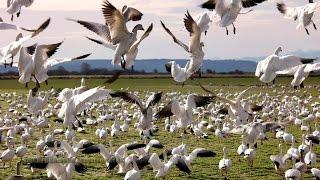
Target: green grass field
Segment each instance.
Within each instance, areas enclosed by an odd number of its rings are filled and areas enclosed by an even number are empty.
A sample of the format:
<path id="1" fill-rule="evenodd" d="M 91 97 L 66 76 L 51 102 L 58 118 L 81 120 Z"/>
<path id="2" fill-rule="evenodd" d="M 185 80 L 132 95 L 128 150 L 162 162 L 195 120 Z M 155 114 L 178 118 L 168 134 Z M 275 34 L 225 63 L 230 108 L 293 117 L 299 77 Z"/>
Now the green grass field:
<path id="1" fill-rule="evenodd" d="M 249 167 L 244 159 L 240 159 L 236 152 L 237 147 L 241 144 L 241 137 L 234 135 L 225 139 L 220 140 L 212 133 L 208 132 L 209 139 L 199 139 L 192 135 L 187 135 L 187 139 L 183 142 L 187 144 L 189 152 L 198 147 L 202 147 L 216 152 L 217 156 L 213 158 L 199 158 L 194 161 L 190 168 L 192 172 L 190 176 L 180 172 L 174 167 L 165 179 L 221 179 L 220 173 L 218 169 L 218 164 L 223 155 L 222 148 L 227 146 L 229 158 L 233 161 L 232 171 L 228 174 L 230 179 L 253 179 L 251 180 L 262 179 L 270 180 L 273 179 L 283 179 L 275 171 L 272 163 L 269 158 L 269 155 L 278 154 L 277 148 L 279 141 L 275 139 L 273 134 L 268 134 L 269 140 L 264 142 L 263 145 L 259 145 L 253 167 Z M 272 88 L 264 86 L 254 77 L 218 77 L 216 78 L 208 78 L 189 80 L 184 87 L 175 83 L 167 78 L 145 79 L 141 78 L 137 79 L 120 79 L 113 84 L 109 88 L 115 90 L 123 88 L 125 89 L 141 91 L 161 91 L 165 92 L 180 91 L 183 93 L 196 93 L 203 94 L 198 85 L 200 83 L 207 86 L 213 90 L 221 90 L 224 92 L 238 92 L 249 86 L 256 85 L 260 85 L 256 89 L 248 93 L 248 95 L 261 92 L 267 92 L 273 96 L 273 89 L 291 91 L 292 89 L 289 85 L 291 78 L 284 77 L 277 79 L 277 83 L 276 87 Z M 124 175 L 116 175 L 117 170 L 110 172 L 106 171 L 105 163 L 99 154 L 87 156 L 81 155 L 77 157 L 83 163 L 88 166 L 88 171 L 84 174 L 73 173 L 73 179 L 123 179 Z M 319 87 L 320 77 L 311 77 L 306 80 L 305 85 L 309 87 L 302 90 L 291 93 L 288 95 L 305 96 L 311 93 L 315 98 L 311 101 L 316 101 L 320 102 L 319 95 Z M 153 137 L 169 147 L 180 145 L 182 139 L 177 137 L 181 134 L 171 134 L 165 131 L 163 125 L 163 120 L 155 123 L 160 126 L 160 131 Z M 140 140 L 137 132 L 131 123 L 128 133 L 122 133 L 118 138 L 108 137 L 107 142 L 112 141 L 115 148 L 124 143 L 130 142 L 133 140 Z M 48 86 L 42 84 L 41 89 L 49 89 L 52 85 L 55 89 L 80 86 L 80 79 L 50 79 Z M 27 91 L 24 85 L 18 84 L 17 80 L 0 80 L 0 92 L 15 92 L 26 95 Z M 23 165 L 21 169 L 23 175 L 28 179 L 46 179 L 46 172 L 42 171 L 31 173 L 27 166 Z M 90 127 L 86 127 L 88 134 L 77 134 L 79 139 L 87 139 L 98 143 L 98 139 L 94 134 L 97 127 Z M 32 135 L 32 140 L 28 145 L 29 152 L 28 157 L 35 157 L 35 143 L 38 139 L 40 133 L 36 132 Z M 15 173 L 15 163 L 17 159 L 12 163 L 13 167 L 3 169 L 0 165 L 0 179 L 5 179 L 6 177 Z M 151 165 L 141 171 L 141 179 L 154 179 L 155 173 L 152 172 Z M 297 141 L 296 145 L 300 145 L 301 134 L 300 127 L 294 126 L 290 126 L 288 130 L 297 137 Z M 101 85 L 104 79 L 86 79 L 87 86 L 93 87 Z M 7 112 L 8 104 L 4 101 L 0 101 L 2 107 L 0 117 L 11 113 Z M 112 123 L 109 121 L 104 124 L 98 125 L 98 127 L 110 127 Z M 0 144 L 0 152 L 6 149 L 5 144 Z M 284 152 L 291 146 L 286 143 L 283 147 Z M 312 177 L 310 173 L 304 175 L 304 179 Z M 320 150 L 317 146 L 314 150 L 319 154 Z M 19 137 L 15 141 L 19 147 Z M 57 137 L 62 140 L 65 135 Z M 316 167 L 320 167 L 320 163 L 316 163 Z M 61 125 L 54 125 L 54 127 L 61 127 Z M 154 152 L 160 152 L 159 150 Z"/>

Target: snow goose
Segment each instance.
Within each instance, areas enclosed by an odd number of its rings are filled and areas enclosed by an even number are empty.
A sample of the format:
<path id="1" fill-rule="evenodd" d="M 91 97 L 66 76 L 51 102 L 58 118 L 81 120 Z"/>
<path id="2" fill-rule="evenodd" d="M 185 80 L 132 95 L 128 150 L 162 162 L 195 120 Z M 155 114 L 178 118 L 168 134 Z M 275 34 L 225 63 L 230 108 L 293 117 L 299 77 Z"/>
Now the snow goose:
<path id="1" fill-rule="evenodd" d="M 212 96 L 200 96 L 193 94 L 189 94 L 187 97 L 186 104 L 182 105 L 176 100 L 175 99 L 171 101 L 164 107 L 158 112 L 155 114 L 155 118 L 158 119 L 164 118 L 166 117 L 170 117 L 174 115 L 177 117 L 178 121 L 176 122 L 178 127 L 184 129 L 193 122 L 193 111 L 196 107 L 200 107 L 205 106 L 212 102 L 215 98 Z"/>
<path id="2" fill-rule="evenodd" d="M 186 75 L 187 77 L 195 73 L 200 70 L 202 63 L 203 63 L 204 53 L 202 49 L 204 45 L 204 44 L 201 40 L 201 32 L 200 28 L 189 13 L 188 10 L 186 15 L 185 13 L 184 23 L 185 27 L 190 34 L 189 46 L 185 44 L 181 41 L 177 39 L 173 33 L 168 29 L 162 21 L 161 22 L 162 27 L 163 27 L 168 34 L 173 38 L 173 41 L 183 48 L 186 52 L 190 53 L 191 55 L 190 63 L 188 64 L 188 68 L 186 68 Z M 172 67 L 171 69 L 171 73 L 173 76 Z"/>
<path id="3" fill-rule="evenodd" d="M 301 178 L 301 174 L 300 171 L 295 168 L 295 158 L 293 161 L 293 165 L 292 169 L 289 169 L 285 171 L 285 179 L 288 180 L 299 180 Z"/>
<path id="4" fill-rule="evenodd" d="M 195 20 L 200 29 L 201 32 L 205 32 L 204 33 L 206 36 L 208 29 L 209 31 L 210 25 L 210 24 L 212 21 L 208 12 L 202 12 L 204 13 L 200 13 L 195 19 L 197 20 Z"/>
<path id="5" fill-rule="evenodd" d="M 316 168 L 312 168 L 311 171 L 313 175 L 314 175 L 316 179 L 320 179 L 320 170 Z"/>
<path id="6" fill-rule="evenodd" d="M 309 76 L 310 72 L 315 71 L 319 71 L 320 69 L 320 58 L 317 63 L 311 64 L 303 64 L 292 67 L 281 71 L 278 71 L 275 73 L 280 74 L 293 75 L 294 77 L 291 83 L 292 87 L 294 87 L 296 90 L 298 87 L 303 88 L 304 86 L 303 81 Z"/>
<path id="7" fill-rule="evenodd" d="M 282 149 L 282 145 L 280 144 L 278 145 L 279 153 L 278 155 L 272 155 L 271 154 L 270 159 L 274 164 L 275 169 L 277 172 L 278 170 L 281 175 L 284 173 L 284 172 L 286 168 L 286 166 L 283 156 Z"/>
<path id="8" fill-rule="evenodd" d="M 303 154 L 305 154 L 309 152 L 310 151 L 310 147 L 309 146 L 305 144 L 305 137 L 307 137 L 303 134 L 302 133 L 301 144 L 298 148 L 299 152 L 303 152 Z"/>
<path id="9" fill-rule="evenodd" d="M 5 167 L 5 163 L 8 162 L 9 162 L 9 166 L 11 166 L 11 162 L 13 159 L 15 155 L 14 144 L 13 139 L 12 137 L 8 137 L 7 140 L 7 147 L 9 148 L 2 152 L 2 153 L 0 157 L 0 158 L 3 163 L 3 167 Z"/>
<path id="10" fill-rule="evenodd" d="M 133 169 L 129 171 L 125 174 L 124 180 L 140 180 L 141 178 L 140 171 L 138 167 L 136 162 L 137 160 L 138 159 L 134 156 L 131 161 L 131 163 L 133 167 Z"/>
<path id="11" fill-rule="evenodd" d="M 310 144 L 310 148 L 309 152 L 306 153 L 304 159 L 305 163 L 309 165 L 314 165 L 316 162 L 316 155 L 312 150 L 313 145 L 311 141 Z"/>
<path id="12" fill-rule="evenodd" d="M 50 44 L 38 45 L 36 44 L 32 46 L 25 48 L 21 48 L 20 53 L 19 62 L 14 65 L 18 67 L 20 77 L 19 80 L 20 83 L 28 85 L 28 83 L 31 79 L 36 82 L 39 87 L 39 83 L 46 82 L 47 85 L 48 84 L 47 80 L 48 78 L 47 71 L 53 66 L 60 63 L 69 61 L 82 59 L 87 57 L 91 54 L 86 54 L 78 57 L 72 58 L 53 58 L 49 59 L 57 50 L 59 47 L 63 42 L 59 42 L 61 43 Z"/>
<path id="13" fill-rule="evenodd" d="M 149 97 L 146 102 L 144 106 L 142 102 L 136 95 L 126 92 L 122 91 L 119 91 L 109 94 L 113 97 L 119 97 L 125 101 L 131 103 L 136 104 L 139 108 L 139 109 L 142 114 L 142 115 L 139 120 L 138 124 L 137 129 L 141 131 L 149 131 L 152 127 L 152 114 L 153 116 L 152 107 L 155 105 L 160 101 L 162 96 L 162 92 L 156 93 L 154 93 L 150 96 Z"/>
<path id="14" fill-rule="evenodd" d="M 245 14 L 253 10 L 249 10 L 248 12 L 241 12 L 242 7 L 243 8 L 248 8 L 256 5 L 265 1 L 267 0 L 233 0 L 228 4 L 227 5 L 226 0 L 209 0 L 201 5 L 201 7 L 207 9 L 211 10 L 215 9 L 216 10 L 216 14 L 220 16 L 221 20 L 217 24 L 221 27 L 225 27 L 226 29 L 226 34 L 229 35 L 227 26 L 231 25 L 233 26 L 233 30 L 234 34 L 236 33 L 236 29 L 234 25 L 234 23 L 236 20 L 238 15 L 241 14 Z"/>
<path id="15" fill-rule="evenodd" d="M 188 61 L 186 65 L 184 67 L 180 67 L 180 65 L 175 62 L 177 61 L 170 61 L 166 64 L 165 65 L 167 72 L 171 73 L 171 77 L 172 76 L 174 81 L 181 83 L 185 82 L 192 74 L 188 74 L 187 71 L 188 67 L 189 69 L 190 61 Z"/>
<path id="16" fill-rule="evenodd" d="M 219 162 L 219 168 L 222 173 L 224 173 L 224 178 L 227 179 L 227 175 L 228 171 L 230 171 L 232 165 L 232 161 L 231 160 L 227 158 L 227 151 L 226 147 L 223 147 L 223 153 L 224 153 L 223 157 Z"/>
<path id="17" fill-rule="evenodd" d="M 27 30 L 32 32 L 32 34 L 27 36 L 23 37 L 22 33 L 19 33 L 14 41 L 10 43 L 4 47 L 1 48 L 0 54 L 2 57 L 1 61 L 0 62 L 4 64 L 6 68 L 7 63 L 7 60 L 11 58 L 12 60 L 10 64 L 12 67 L 13 63 L 13 59 L 18 53 L 21 48 L 22 44 L 29 40 L 30 39 L 36 36 L 47 28 L 50 22 L 50 18 L 49 18 L 36 29 L 34 30 Z"/>
<path id="18" fill-rule="evenodd" d="M 273 82 L 277 75 L 278 70 L 279 71 L 280 71 L 293 67 L 303 64 L 312 63 L 317 58 L 304 58 L 292 55 L 290 55 L 280 56 L 276 54 L 272 54 L 263 60 L 258 63 L 257 68 L 255 74 L 259 79 L 260 81 L 264 83 L 268 83 Z"/>
<path id="19" fill-rule="evenodd" d="M 27 107 L 30 113 L 35 115 L 39 115 L 41 112 L 45 107 L 48 103 L 48 101 L 50 94 L 48 93 L 46 93 L 44 97 L 39 96 L 37 97 L 33 96 L 33 91 L 31 90 L 29 90 L 29 93 L 27 97 Z"/>
<path id="20" fill-rule="evenodd" d="M 317 28 L 315 24 L 312 19 L 315 11 L 320 7 L 320 3 L 319 2 L 315 2 L 314 4 L 313 0 L 309 0 L 309 4 L 297 7 L 289 7 L 284 3 L 277 3 L 277 9 L 283 14 L 285 18 L 295 20 L 295 21 L 298 20 L 298 24 L 299 23 L 296 28 L 297 29 L 301 28 L 301 27 L 305 28 L 307 34 L 309 35 L 309 32 L 307 28 L 310 24 L 313 24 L 315 30 L 317 30 Z"/>
<path id="21" fill-rule="evenodd" d="M 32 5 L 34 1 L 35 0 L 7 0 L 7 7 L 6 12 L 11 15 L 11 21 L 13 21 L 14 14 L 16 14 L 17 18 L 20 16 L 21 11 L 22 7 L 28 7 Z"/>
<path id="22" fill-rule="evenodd" d="M 243 156 L 245 155 L 245 152 L 248 148 L 248 146 L 245 140 L 245 138 L 244 135 L 241 136 L 242 140 L 241 146 L 240 144 L 237 150 L 238 155 Z"/>
<path id="23" fill-rule="evenodd" d="M 76 122 L 76 117 L 75 117 L 78 113 L 82 111 L 87 107 L 87 103 L 105 99 L 109 97 L 110 97 L 109 90 L 105 89 L 101 87 L 97 87 L 88 90 L 80 94 L 72 96 L 68 101 L 64 102 L 59 112 L 58 117 L 63 118 L 65 119 L 63 123 L 66 127 L 67 126 L 71 125 L 75 120 Z"/>
<path id="24" fill-rule="evenodd" d="M 239 124 L 247 124 L 247 121 L 250 115 L 247 110 L 245 110 L 241 103 L 241 101 L 246 92 L 255 87 L 250 87 L 244 90 L 238 94 L 235 100 L 231 100 L 220 96 L 215 95 L 215 93 L 214 93 L 201 85 L 200 85 L 203 90 L 213 95 L 214 95 L 215 98 L 228 105 L 229 107 L 228 113 L 232 119 L 237 119 L 237 117 L 240 121 Z M 255 111 L 254 106 L 249 106 L 251 107 L 247 107 L 249 111 Z"/>

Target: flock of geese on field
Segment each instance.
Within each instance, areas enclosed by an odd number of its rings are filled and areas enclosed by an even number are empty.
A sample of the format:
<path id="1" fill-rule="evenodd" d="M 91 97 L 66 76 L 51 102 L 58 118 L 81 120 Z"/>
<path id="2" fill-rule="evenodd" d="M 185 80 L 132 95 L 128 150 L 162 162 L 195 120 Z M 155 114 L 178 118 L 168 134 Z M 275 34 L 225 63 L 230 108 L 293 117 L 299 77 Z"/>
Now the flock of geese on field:
<path id="1" fill-rule="evenodd" d="M 262 142 L 274 138 L 279 140 L 279 153 L 270 156 L 270 161 L 262 163 L 273 164 L 279 175 L 287 179 L 301 179 L 305 173 L 312 173 L 316 178 L 320 178 L 320 170 L 313 167 L 317 164 L 317 155 L 314 151 L 314 146 L 320 144 L 320 126 L 316 123 L 320 118 L 320 99 L 307 92 L 301 97 L 295 95 L 295 90 L 273 90 L 273 95 L 266 93 L 253 93 L 256 87 L 250 87 L 239 93 L 231 93 L 218 89 L 212 91 L 200 85 L 206 95 L 198 95 L 193 93 L 185 95 L 179 92 L 167 92 L 131 91 L 125 90 L 115 91 L 101 87 L 88 88 L 83 78 L 79 87 L 56 90 L 39 91 L 38 87 L 31 89 L 27 95 L 20 95 L 15 92 L 4 93 L 0 94 L 0 100 L 5 108 L 1 112 L 3 118 L 0 119 L 0 147 L 4 146 L 8 148 L 0 153 L 0 158 L 4 167 L 14 161 L 18 161 L 17 168 L 18 174 L 9 178 L 16 179 L 23 177 L 19 174 L 21 166 L 27 164 L 34 174 L 38 170 L 46 170 L 48 177 L 62 180 L 71 179 L 74 172 L 85 173 L 89 169 L 83 159 L 92 154 L 98 154 L 95 158 L 102 160 L 94 162 L 106 167 L 107 171 L 113 172 L 117 169 L 119 174 L 123 174 L 125 179 L 135 180 L 142 178 L 141 169 L 152 169 L 156 177 L 165 177 L 170 174 L 170 170 L 175 167 L 182 172 L 188 174 L 192 173 L 192 164 L 197 163 L 196 158 L 213 158 L 219 154 L 209 147 L 196 147 L 189 151 L 187 138 L 205 139 L 212 135 L 219 139 L 221 143 L 233 136 L 241 136 L 242 141 L 237 148 L 233 148 L 240 158 L 244 158 L 248 166 L 252 168 L 256 159 L 264 147 Z M 222 147 L 223 156 L 218 165 L 221 175 L 224 179 L 228 179 L 228 172 L 232 170 L 232 160 L 228 155 L 228 147 Z M 182 143 L 169 146 L 160 142 L 156 136 L 160 131 L 181 137 Z M 137 139 L 129 141 L 127 137 L 124 143 L 114 148 L 114 140 L 130 132 L 137 132 Z M 289 132 L 288 127 L 297 126 L 301 131 L 301 145 L 294 146 L 299 138 Z M 91 133 L 95 140 L 84 139 L 83 135 Z M 283 152 L 282 143 L 292 145 L 287 151 Z M 158 149 L 162 149 L 162 153 L 158 153 Z M 157 123 L 164 120 L 163 124 Z"/>
<path id="2" fill-rule="evenodd" d="M 183 48 L 186 52 L 190 54 L 190 59 L 183 68 L 173 60 L 164 65 L 168 71 L 176 82 L 183 83 L 197 73 L 201 78 L 201 68 L 205 54 L 203 50 L 204 44 L 201 39 L 202 33 L 207 34 L 214 17 L 219 16 L 220 18 L 217 24 L 221 27 L 225 27 L 227 35 L 229 35 L 228 26 L 232 25 L 234 34 L 237 32 L 234 24 L 239 14 L 245 14 L 254 10 L 252 9 L 243 13 L 241 8 L 250 8 L 268 0 L 233 0 L 229 3 L 224 0 L 210 0 L 200 5 L 201 8 L 211 10 L 200 14 L 195 18 L 187 11 L 183 20 L 186 29 L 190 35 L 189 44 L 187 45 L 177 38 L 165 24 L 161 20 L 161 24 L 165 31 L 172 37 L 174 42 Z M 121 10 L 118 9 L 107 0 L 103 0 L 102 11 L 106 23 L 101 24 L 96 22 L 67 18 L 68 21 L 72 21 L 78 23 L 99 36 L 99 39 L 85 36 L 88 39 L 105 47 L 114 51 L 114 53 L 111 63 L 116 66 L 118 65 L 125 69 L 133 69 L 135 60 L 139 51 L 139 46 L 145 38 L 149 36 L 153 28 L 153 23 L 145 30 L 142 24 L 136 24 L 130 32 L 127 27 L 127 22 L 132 21 L 134 22 L 142 20 L 143 14 L 139 10 L 125 5 Z M 35 44 L 28 47 L 22 46 L 30 39 L 37 36 L 49 26 L 50 18 L 43 23 L 38 28 L 32 29 L 23 28 L 9 22 L 4 22 L 0 17 L 0 30 L 18 30 L 32 33 L 24 37 L 20 32 L 14 41 L 0 49 L 1 62 L 5 67 L 8 65 L 18 67 L 20 77 L 19 82 L 27 85 L 30 80 L 36 82 L 38 86 L 43 82 L 47 82 L 48 77 L 47 72 L 52 66 L 63 62 L 82 59 L 88 57 L 90 53 L 71 58 L 51 58 L 63 42 L 48 44 Z M 292 82 L 293 87 L 303 87 L 303 82 L 308 76 L 310 72 L 320 70 L 320 60 L 316 58 L 305 58 L 294 56 L 279 56 L 281 46 L 275 53 L 259 63 L 256 70 L 256 74 L 262 82 L 267 83 L 274 81 L 277 74 L 283 74 L 295 76 Z M 297 28 L 303 27 L 309 35 L 308 25 L 312 25 L 316 31 L 317 27 L 312 19 L 316 10 L 320 8 L 320 3 L 309 0 L 308 4 L 298 7 L 289 7 L 282 2 L 277 3 L 277 9 L 287 18 L 292 19 L 299 22 Z M 28 7 L 32 5 L 34 0 L 7 0 L 7 13 L 11 15 L 12 22 L 15 14 L 19 18 L 22 7 Z M 139 31 L 145 31 L 139 39 L 137 36 Z M 14 59 L 19 54 L 18 62 L 14 64 Z M 210 11 L 215 10 L 215 13 Z"/>
<path id="3" fill-rule="evenodd" d="M 0 97 L 3 115 L 0 119 L 0 147 L 7 147 L 0 154 L 0 159 L 4 166 L 18 158 L 17 175 L 8 178 L 15 179 L 23 178 L 19 171 L 27 156 L 37 158 L 27 163 L 32 172 L 46 170 L 48 177 L 63 180 L 72 179 L 73 172 L 86 173 L 88 167 L 80 159 L 91 154 L 99 154 L 108 171 L 112 172 L 117 168 L 119 173 L 124 175 L 124 179 L 134 180 L 143 178 L 140 170 L 151 168 L 156 177 L 166 177 L 174 167 L 187 174 L 192 173 L 192 164 L 197 162 L 196 158 L 213 158 L 219 154 L 209 147 L 198 147 L 189 152 L 187 137 L 194 136 L 200 139 L 207 138 L 211 134 L 222 140 L 232 136 L 242 136 L 242 141 L 237 150 L 238 155 L 246 160 L 249 167 L 253 166 L 262 145 L 258 147 L 258 141 L 267 141 L 272 135 L 281 141 L 278 154 L 270 156 L 270 161 L 265 163 L 273 163 L 279 176 L 289 179 L 301 179 L 305 173 L 311 173 L 320 180 L 320 170 L 316 169 L 317 157 L 313 147 L 320 144 L 320 128 L 316 123 L 320 118 L 320 103 L 315 96 L 307 92 L 301 97 L 294 95 L 296 91 L 273 90 L 273 95 L 266 93 L 254 93 L 255 87 L 250 87 L 239 93 L 231 93 L 220 90 L 211 91 L 207 87 L 199 85 L 207 95 L 199 95 L 192 93 L 185 95 L 178 92 L 161 92 L 137 91 L 131 92 L 127 90 L 116 91 L 100 86 L 90 89 L 85 83 L 85 79 L 81 79 L 81 86 L 59 90 L 40 91 L 40 84 L 44 82 L 48 84 L 48 70 L 53 66 L 63 62 L 87 58 L 91 53 L 69 58 L 52 58 L 63 42 L 48 44 L 36 44 L 27 47 L 23 46 L 27 41 L 40 34 L 50 25 L 50 17 L 36 28 L 28 28 L 20 27 L 11 22 L 5 22 L 0 18 L 0 30 L 14 30 L 30 32 L 25 36 L 20 32 L 14 41 L 0 49 L 1 63 L 5 66 L 16 66 L 19 72 L 19 82 L 27 86 L 31 80 L 37 84 L 26 96 L 13 92 L 1 93 Z M 234 23 L 238 15 L 250 13 L 252 9 L 242 13 L 241 8 L 248 8 L 262 3 L 267 0 L 232 0 L 230 4 L 222 0 L 209 0 L 200 6 L 211 11 L 200 13 L 195 19 L 187 10 L 183 22 L 190 35 L 189 45 L 181 42 L 161 20 L 161 25 L 174 41 L 190 54 L 190 59 L 183 68 L 173 60 L 164 66 L 176 82 L 183 83 L 195 73 L 199 73 L 205 55 L 201 38 L 202 33 L 207 34 L 213 20 L 211 9 L 221 18 L 217 25 L 225 28 L 228 36 L 228 26 L 232 25 L 234 35 L 236 31 Z M 125 24 L 130 21 L 141 21 L 143 14 L 133 7 L 124 6 L 120 11 L 108 1 L 104 0 L 102 10 L 105 20 L 104 24 L 70 18 L 66 20 L 78 23 L 97 34 L 99 38 L 85 37 L 115 52 L 111 64 L 127 69 L 133 69 L 140 43 L 149 36 L 153 28 L 151 23 L 145 31 L 142 24 L 136 24 L 130 32 Z M 291 84 L 295 88 L 304 88 L 304 81 L 312 71 L 320 70 L 320 58 L 305 58 L 291 55 L 281 56 L 282 47 L 278 47 L 275 53 L 258 63 L 255 75 L 264 83 L 274 83 L 277 74 L 285 74 L 295 76 Z M 299 22 L 297 28 L 303 27 L 309 35 L 308 25 L 318 29 L 312 19 L 315 11 L 320 7 L 320 3 L 309 0 L 309 4 L 299 7 L 289 7 L 282 3 L 277 4 L 278 10 L 286 17 Z M 30 7 L 34 0 L 7 0 L 7 11 L 11 16 L 11 21 L 20 16 L 22 7 Z M 179 134 L 183 142 L 171 147 L 158 141 L 154 135 L 161 131 Z M 222 147 L 223 156 L 218 165 L 222 177 L 227 179 L 232 167 L 232 159 L 228 155 L 228 147 Z M 112 141 L 106 143 L 111 137 L 115 138 L 132 131 L 136 131 L 140 138 L 123 144 L 115 148 Z M 289 126 L 298 126 L 301 130 L 301 146 L 294 146 L 298 139 L 287 130 Z M 81 138 L 82 134 L 89 133 L 89 128 L 95 128 L 96 141 Z M 112 84 L 120 77 L 120 71 L 104 83 Z M 292 146 L 283 154 L 282 143 L 288 143 Z M 162 129 L 157 122 L 164 119 L 164 126 Z M 140 38 L 136 37 L 140 30 L 144 32 Z M 110 127 L 105 126 L 108 121 L 113 122 Z M 252 91 L 249 96 L 244 97 L 248 91 Z M 157 149 L 162 149 L 162 153 L 156 153 Z M 18 62 L 13 61 L 18 55 Z M 315 130 L 311 129 L 315 123 Z M 33 139 L 37 141 L 34 146 Z"/>

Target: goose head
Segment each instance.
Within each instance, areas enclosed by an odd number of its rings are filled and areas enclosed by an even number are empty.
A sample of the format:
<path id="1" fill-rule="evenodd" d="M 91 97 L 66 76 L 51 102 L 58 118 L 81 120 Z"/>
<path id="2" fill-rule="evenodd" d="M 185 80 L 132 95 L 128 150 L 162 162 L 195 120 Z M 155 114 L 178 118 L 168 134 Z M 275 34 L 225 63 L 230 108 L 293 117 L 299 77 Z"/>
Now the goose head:
<path id="1" fill-rule="evenodd" d="M 279 55 L 280 52 L 282 52 L 282 48 L 280 47 L 278 47 L 275 52 L 275 55 Z"/>
<path id="2" fill-rule="evenodd" d="M 136 33 L 138 30 L 144 30 L 143 26 L 141 25 L 143 24 L 138 24 L 133 28 L 132 32 Z"/>

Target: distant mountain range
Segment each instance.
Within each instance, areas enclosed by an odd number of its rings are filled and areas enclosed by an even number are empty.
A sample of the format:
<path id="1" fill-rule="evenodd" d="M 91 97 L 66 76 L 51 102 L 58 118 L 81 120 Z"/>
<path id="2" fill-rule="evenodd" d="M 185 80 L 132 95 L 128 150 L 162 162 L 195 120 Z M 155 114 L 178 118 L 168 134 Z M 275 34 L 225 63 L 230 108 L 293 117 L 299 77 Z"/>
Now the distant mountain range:
<path id="1" fill-rule="evenodd" d="M 256 67 L 257 63 L 253 61 L 241 60 L 205 60 L 202 66 L 202 71 L 204 72 L 209 69 L 218 73 L 231 72 L 237 70 L 245 72 L 254 72 Z M 73 71 L 80 72 L 81 70 L 82 63 L 88 63 L 92 69 L 99 68 L 106 68 L 109 70 L 116 69 L 120 69 L 118 66 L 114 68 L 111 64 L 111 60 L 97 60 L 91 59 L 93 60 L 81 60 L 62 63 L 55 66 L 51 69 L 57 69 L 60 65 L 66 70 L 70 72 Z M 152 72 L 156 71 L 161 73 L 166 72 L 165 65 L 169 60 L 159 59 L 147 59 L 145 60 L 136 60 L 134 70 L 140 71 L 144 70 L 146 72 Z M 17 68 L 12 68 L 10 67 L 4 68 L 4 66 L 0 66 L 0 72 L 4 72 L 13 71 L 17 72 Z M 175 60 L 179 65 L 184 66 L 188 60 L 179 59 L 181 60 Z"/>

